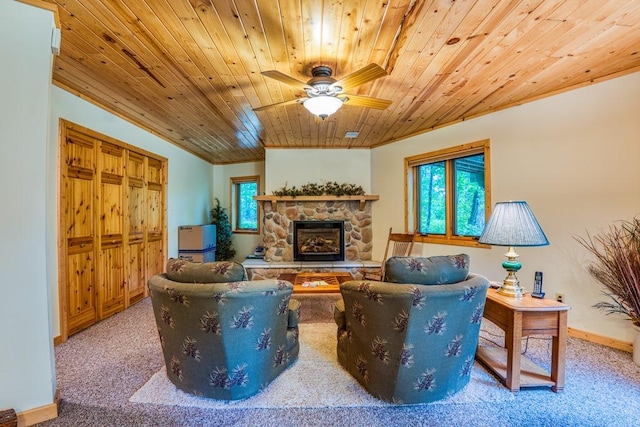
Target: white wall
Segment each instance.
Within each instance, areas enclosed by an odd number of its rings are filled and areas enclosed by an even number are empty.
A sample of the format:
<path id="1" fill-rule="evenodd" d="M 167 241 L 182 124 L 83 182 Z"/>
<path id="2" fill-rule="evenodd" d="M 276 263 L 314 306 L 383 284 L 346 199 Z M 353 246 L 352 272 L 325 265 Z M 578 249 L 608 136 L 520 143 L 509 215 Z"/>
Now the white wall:
<path id="1" fill-rule="evenodd" d="M 300 186 L 309 183 L 321 183 L 330 181 L 353 184 L 361 186 L 367 194 L 371 194 L 371 150 L 365 149 L 267 149 L 265 155 L 265 187 L 266 194 L 270 194 L 286 185 L 287 187 Z"/>
<path id="2" fill-rule="evenodd" d="M 372 150 L 372 191 L 381 197 L 374 205 L 374 258 L 380 259 L 387 227 L 404 229 L 404 201 L 403 158 L 408 156 L 488 138 L 491 142 L 492 203 L 509 200 L 524 200 L 528 202 L 550 241 L 550 247 L 518 248 L 523 266 L 518 276 L 526 288 L 532 289 L 534 271 L 544 272 L 544 291 L 552 298 L 556 292 L 564 293 L 568 304 L 572 306 L 569 316 L 570 327 L 631 342 L 632 330 L 630 323 L 621 317 L 606 316 L 591 306 L 602 299 L 600 286 L 586 274 L 585 263 L 591 258 L 572 236 L 596 232 L 616 220 L 629 219 L 640 213 L 640 142 L 640 72 L 551 97 L 444 128 Z M 471 269 L 494 280 L 503 280 L 505 273 L 501 266 L 505 248 L 480 249 L 438 245 L 425 245 L 422 252 L 426 255 L 466 252 L 471 255 Z"/>
<path id="3" fill-rule="evenodd" d="M 231 205 L 231 177 L 257 176 L 256 175 L 260 177 L 260 186 L 258 194 L 263 194 L 265 186 L 265 161 L 223 165 L 218 165 L 214 166 L 214 193 L 229 216 L 232 216 Z M 262 244 L 262 233 L 256 234 L 243 234 L 235 233 L 232 237 L 232 241 L 233 247 L 236 251 L 235 260 L 241 262 L 245 260 L 246 255 L 253 253 L 257 245 Z M 258 221 L 261 221 L 261 216 Z"/>
<path id="4" fill-rule="evenodd" d="M 52 279 L 46 275 L 47 255 L 46 248 L 46 213 L 49 207 L 46 203 L 47 132 L 50 82 L 52 58 L 50 46 L 53 17 L 51 12 L 11 1 L 0 1 L 0 52 L 2 59 L 0 70 L 0 178 L 2 184 L 0 218 L 0 269 L 2 273 L 0 307 L 0 341 L 3 347 L 0 356 L 0 409 L 12 408 L 19 412 L 52 404 L 55 388 L 55 380 L 49 306 L 49 285 Z"/>

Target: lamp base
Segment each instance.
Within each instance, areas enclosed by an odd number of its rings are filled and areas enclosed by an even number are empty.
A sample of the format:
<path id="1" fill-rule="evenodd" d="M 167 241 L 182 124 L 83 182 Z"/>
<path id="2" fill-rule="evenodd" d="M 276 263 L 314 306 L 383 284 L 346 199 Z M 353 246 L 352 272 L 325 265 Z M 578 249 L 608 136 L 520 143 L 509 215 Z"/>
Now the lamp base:
<path id="1" fill-rule="evenodd" d="M 523 298 L 523 289 L 519 286 L 519 281 L 515 274 L 521 268 L 521 264 L 517 261 L 518 255 L 513 247 L 509 247 L 509 249 L 505 256 L 507 260 L 503 262 L 502 266 L 508 273 L 507 277 L 504 280 L 502 286 L 496 291 L 500 294 L 516 298 Z"/>
<path id="2" fill-rule="evenodd" d="M 507 277 L 503 282 L 502 286 L 497 290 L 498 293 L 507 296 L 515 298 L 523 298 L 523 288 L 519 284 L 517 278 L 515 278 L 515 283 Z"/>

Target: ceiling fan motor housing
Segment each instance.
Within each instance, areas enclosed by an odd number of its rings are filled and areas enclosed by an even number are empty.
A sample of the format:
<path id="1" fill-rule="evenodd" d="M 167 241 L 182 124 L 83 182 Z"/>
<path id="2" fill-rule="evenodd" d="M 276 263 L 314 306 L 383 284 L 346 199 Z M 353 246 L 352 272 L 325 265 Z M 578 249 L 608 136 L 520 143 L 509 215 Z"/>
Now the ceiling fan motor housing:
<path id="1" fill-rule="evenodd" d="M 312 69 L 312 74 L 313 78 L 308 81 L 308 85 L 312 88 L 306 90 L 308 96 L 312 97 L 321 95 L 334 96 L 343 90 L 340 86 L 330 86 L 337 81 L 332 77 L 332 70 L 330 67 L 321 65 L 322 66 L 317 66 Z"/>
<path id="2" fill-rule="evenodd" d="M 317 66 L 313 67 L 312 72 L 312 76 L 315 77 L 331 77 L 332 73 L 332 69 L 328 66 L 324 66 L 320 65 L 322 66 Z"/>

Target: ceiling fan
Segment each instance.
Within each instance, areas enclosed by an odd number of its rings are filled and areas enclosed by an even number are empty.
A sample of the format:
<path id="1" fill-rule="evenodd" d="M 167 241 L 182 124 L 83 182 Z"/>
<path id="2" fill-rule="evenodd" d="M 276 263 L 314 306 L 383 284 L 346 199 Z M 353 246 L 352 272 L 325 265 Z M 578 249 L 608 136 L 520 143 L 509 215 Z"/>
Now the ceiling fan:
<path id="1" fill-rule="evenodd" d="M 275 70 L 267 71 L 260 73 L 263 75 L 300 89 L 306 91 L 307 97 L 271 104 L 253 109 L 253 111 L 260 111 L 274 107 L 300 103 L 312 113 L 323 120 L 335 112 L 344 104 L 369 108 L 386 109 L 392 102 L 387 100 L 364 96 L 348 94 L 344 92 L 363 84 L 387 75 L 387 71 L 376 64 L 372 63 L 338 80 L 332 77 L 332 68 L 323 65 L 314 67 L 312 71 L 312 78 L 306 83 Z"/>

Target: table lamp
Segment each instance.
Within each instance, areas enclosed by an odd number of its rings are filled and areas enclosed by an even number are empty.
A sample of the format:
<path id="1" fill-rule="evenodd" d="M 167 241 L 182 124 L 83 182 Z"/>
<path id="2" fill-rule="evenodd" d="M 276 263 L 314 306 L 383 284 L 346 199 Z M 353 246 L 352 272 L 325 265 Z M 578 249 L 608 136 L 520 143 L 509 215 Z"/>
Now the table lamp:
<path id="1" fill-rule="evenodd" d="M 550 244 L 527 203 L 523 201 L 497 202 L 492 212 L 479 239 L 479 243 L 508 247 L 508 251 L 504 256 L 508 259 L 501 264 L 508 274 L 504 280 L 502 286 L 498 289 L 498 293 L 516 298 L 522 298 L 523 290 L 519 283 L 515 273 L 520 270 L 521 266 L 517 259 L 519 256 L 513 247 L 536 246 L 544 246 Z"/>

